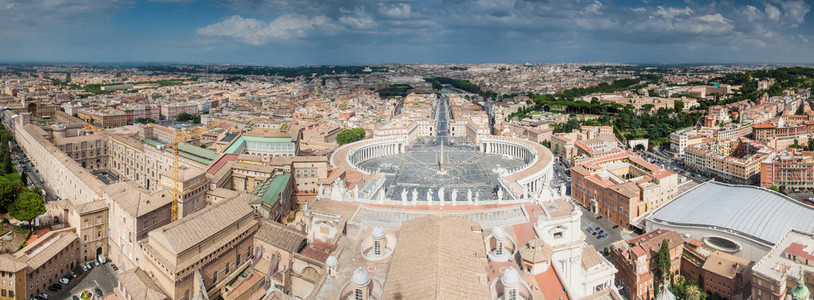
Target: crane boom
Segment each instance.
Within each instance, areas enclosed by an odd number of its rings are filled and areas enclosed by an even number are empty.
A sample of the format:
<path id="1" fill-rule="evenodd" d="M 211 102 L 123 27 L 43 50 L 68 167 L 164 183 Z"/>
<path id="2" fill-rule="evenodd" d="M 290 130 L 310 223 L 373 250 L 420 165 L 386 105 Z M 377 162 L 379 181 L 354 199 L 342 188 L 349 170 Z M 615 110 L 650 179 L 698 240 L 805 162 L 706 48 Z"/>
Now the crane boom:
<path id="1" fill-rule="evenodd" d="M 179 165 L 180 155 L 178 146 L 181 142 L 202 134 L 215 127 L 222 125 L 226 121 L 220 121 L 196 130 L 189 134 L 180 137 L 178 129 L 174 132 L 174 141 L 164 146 L 166 147 L 173 147 L 172 151 L 173 159 L 173 195 L 171 207 L 171 222 L 179 220 L 178 203 L 180 199 L 179 174 Z"/>

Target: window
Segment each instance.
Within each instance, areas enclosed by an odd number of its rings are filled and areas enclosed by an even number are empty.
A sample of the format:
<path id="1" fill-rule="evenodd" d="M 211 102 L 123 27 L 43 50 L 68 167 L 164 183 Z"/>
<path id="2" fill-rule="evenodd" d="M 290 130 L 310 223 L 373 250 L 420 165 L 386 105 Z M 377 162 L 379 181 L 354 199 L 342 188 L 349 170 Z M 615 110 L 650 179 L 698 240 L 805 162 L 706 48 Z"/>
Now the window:
<path id="1" fill-rule="evenodd" d="M 515 289 L 510 289 L 508 293 L 508 300 L 516 300 L 517 298 L 517 290 Z"/>
<path id="2" fill-rule="evenodd" d="M 355 291 L 355 300 L 362 300 L 364 299 L 363 290 L 357 288 Z"/>
<path id="3" fill-rule="evenodd" d="M 381 245 L 380 241 L 375 241 L 374 244 L 374 255 L 378 256 L 381 255 Z"/>

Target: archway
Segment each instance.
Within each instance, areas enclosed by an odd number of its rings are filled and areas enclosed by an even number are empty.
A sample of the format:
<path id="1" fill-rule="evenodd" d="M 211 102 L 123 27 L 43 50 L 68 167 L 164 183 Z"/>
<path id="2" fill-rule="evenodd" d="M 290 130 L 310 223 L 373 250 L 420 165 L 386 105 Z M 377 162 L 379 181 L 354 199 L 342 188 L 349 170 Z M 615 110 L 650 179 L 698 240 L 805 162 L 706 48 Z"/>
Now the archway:
<path id="1" fill-rule="evenodd" d="M 637 151 L 642 151 L 646 150 L 644 146 L 645 145 L 640 144 L 636 144 L 638 145 L 635 145 L 634 150 Z"/>
<path id="2" fill-rule="evenodd" d="M 37 115 L 38 108 L 36 103 L 31 103 L 26 106 L 27 107 L 27 111 L 33 115 Z"/>

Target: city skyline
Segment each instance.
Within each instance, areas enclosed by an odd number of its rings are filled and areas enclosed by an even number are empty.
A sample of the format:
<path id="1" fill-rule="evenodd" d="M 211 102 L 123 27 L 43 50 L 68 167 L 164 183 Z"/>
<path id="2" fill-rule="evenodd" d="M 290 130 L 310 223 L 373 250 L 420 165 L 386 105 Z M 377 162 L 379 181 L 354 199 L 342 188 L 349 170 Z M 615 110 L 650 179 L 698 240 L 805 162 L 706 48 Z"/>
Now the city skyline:
<path id="1" fill-rule="evenodd" d="M 4 62 L 73 62 L 96 63 L 127 62 L 214 63 L 287 65 L 410 63 L 501 63 L 592 62 L 596 61 L 669 64 L 700 63 L 813 63 L 811 1 L 760 1 L 550 1 L 542 3 L 521 0 L 464 2 L 460 1 L 395 1 L 386 3 L 374 1 L 247 1 L 235 0 L 213 1 L 27 1 L 5 0 L 0 3 L 0 42 L 0 56 Z"/>

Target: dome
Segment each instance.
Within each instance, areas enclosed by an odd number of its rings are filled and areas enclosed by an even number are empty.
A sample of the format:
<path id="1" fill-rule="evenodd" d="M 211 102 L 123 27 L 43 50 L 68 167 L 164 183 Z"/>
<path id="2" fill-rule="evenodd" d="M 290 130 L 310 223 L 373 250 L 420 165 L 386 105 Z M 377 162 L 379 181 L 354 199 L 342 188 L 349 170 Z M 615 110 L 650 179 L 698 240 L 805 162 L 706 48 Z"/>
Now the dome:
<path id="1" fill-rule="evenodd" d="M 366 286 L 370 281 L 370 277 L 368 273 L 364 268 L 360 267 L 354 271 L 354 272 L 351 278 L 351 282 L 356 285 L 359 286 Z"/>
<path id="2" fill-rule="evenodd" d="M 501 282 L 502 282 L 504 286 L 511 286 L 517 284 L 520 280 L 520 276 L 516 269 L 513 267 L 509 267 L 511 268 L 507 268 L 501 276 Z"/>
<path id="3" fill-rule="evenodd" d="M 676 300 L 676 298 L 669 290 L 669 286 L 665 283 L 656 297 L 656 300 Z"/>
<path id="4" fill-rule="evenodd" d="M 803 278 L 803 276 L 802 272 L 801 272 L 796 286 L 791 289 L 790 293 L 791 299 L 798 300 L 805 300 L 809 299 L 810 295 L 810 292 L 807 287 Z"/>
<path id="5" fill-rule="evenodd" d="M 386 233 L 383 227 L 379 225 L 378 225 L 374 227 L 372 232 L 372 236 L 378 238 L 385 237 Z"/>
<path id="6" fill-rule="evenodd" d="M 553 248 L 548 245 L 541 239 L 537 238 L 529 241 L 529 242 L 519 249 L 519 253 L 523 260 L 528 261 L 532 263 L 537 263 L 544 262 L 550 260 L 553 254 Z"/>
<path id="7" fill-rule="evenodd" d="M 329 266 L 336 266 L 338 263 L 338 261 L 336 257 L 332 255 L 326 259 L 326 265 Z"/>
<path id="8" fill-rule="evenodd" d="M 505 237 L 506 237 L 506 233 L 504 229 L 503 228 L 499 226 L 495 226 L 492 231 L 492 235 L 497 239 L 501 239 Z"/>

